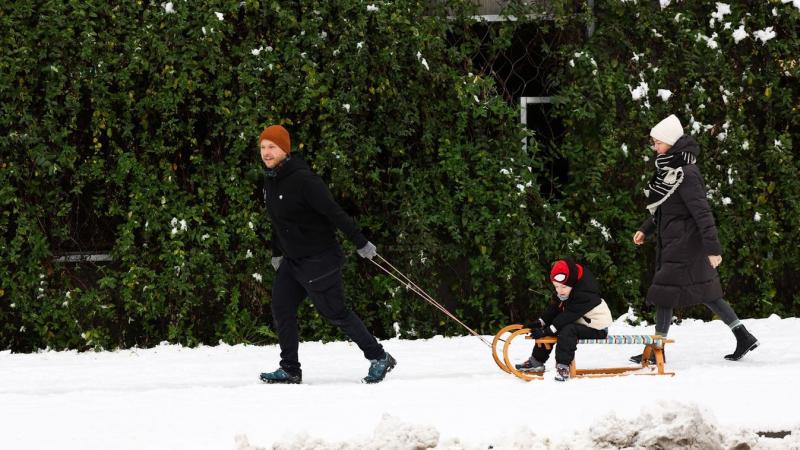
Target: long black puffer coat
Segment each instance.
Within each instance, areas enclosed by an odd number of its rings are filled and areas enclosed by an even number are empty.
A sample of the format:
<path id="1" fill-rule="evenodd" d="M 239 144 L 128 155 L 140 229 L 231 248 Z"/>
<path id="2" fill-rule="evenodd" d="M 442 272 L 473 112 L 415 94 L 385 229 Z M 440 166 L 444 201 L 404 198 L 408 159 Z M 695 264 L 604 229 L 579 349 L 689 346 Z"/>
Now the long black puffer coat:
<path id="1" fill-rule="evenodd" d="M 704 180 L 697 166 L 692 164 L 683 166 L 684 178 L 678 189 L 660 205 L 654 215 L 645 220 L 640 229 L 646 236 L 657 235 L 657 251 L 655 275 L 647 294 L 647 303 L 669 307 L 688 306 L 713 301 L 723 297 L 719 276 L 708 260 L 708 255 L 721 255 L 721 248 L 713 215 L 707 200 Z M 691 136 L 683 135 L 667 153 L 690 152 L 696 157 L 700 154 L 700 147 Z"/>

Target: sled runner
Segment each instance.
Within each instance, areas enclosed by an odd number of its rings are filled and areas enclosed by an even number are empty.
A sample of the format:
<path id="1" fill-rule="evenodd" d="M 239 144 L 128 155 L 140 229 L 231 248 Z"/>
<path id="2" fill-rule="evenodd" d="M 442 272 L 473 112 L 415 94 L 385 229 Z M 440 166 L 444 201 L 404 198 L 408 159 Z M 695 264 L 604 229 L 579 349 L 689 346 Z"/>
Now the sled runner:
<path id="1" fill-rule="evenodd" d="M 641 366 L 577 369 L 575 359 L 570 363 L 570 377 L 601 377 L 625 375 L 633 372 L 637 375 L 672 375 L 676 373 L 665 371 L 663 350 L 666 344 L 675 341 L 660 336 L 644 335 L 610 335 L 604 339 L 587 339 L 579 340 L 578 344 L 606 344 L 610 345 L 627 344 L 636 344 L 645 346 L 642 357 Z M 509 358 L 509 349 L 513 340 L 520 335 L 524 335 L 526 339 L 534 339 L 529 336 L 530 330 L 518 324 L 503 327 L 495 336 L 492 343 L 493 357 L 497 365 L 504 371 L 527 381 L 544 378 L 542 373 L 528 373 L 517 370 Z M 548 348 L 557 343 L 557 337 L 548 336 L 536 339 L 534 345 L 544 346 Z M 655 355 L 655 367 L 651 366 L 649 361 L 651 354 Z M 499 346 L 502 341 L 502 352 L 498 354 Z M 650 368 L 648 372 L 643 371 Z"/>

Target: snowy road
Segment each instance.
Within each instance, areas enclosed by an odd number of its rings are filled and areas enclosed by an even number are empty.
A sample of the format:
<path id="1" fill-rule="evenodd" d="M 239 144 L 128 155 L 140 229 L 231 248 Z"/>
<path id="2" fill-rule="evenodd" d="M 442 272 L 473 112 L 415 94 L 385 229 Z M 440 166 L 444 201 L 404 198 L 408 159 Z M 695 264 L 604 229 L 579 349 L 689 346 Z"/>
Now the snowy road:
<path id="1" fill-rule="evenodd" d="M 646 427 L 666 435 L 681 426 L 709 436 L 716 432 L 758 448 L 800 448 L 800 389 L 798 385 L 800 318 L 773 318 L 744 321 L 763 344 L 739 363 L 721 359 L 734 348 L 734 338 L 722 322 L 685 321 L 670 330 L 676 343 L 667 350 L 668 369 L 678 372 L 676 377 L 635 376 L 555 382 L 549 372 L 545 380 L 526 383 L 498 370 L 488 348 L 472 337 L 385 341 L 385 347 L 398 359 L 398 366 L 381 385 L 364 385 L 359 382 L 369 367 L 354 345 L 345 343 L 301 343 L 300 353 L 304 371 L 303 386 L 263 385 L 257 381 L 259 372 L 277 367 L 278 347 L 220 346 L 191 349 L 168 345 L 147 349 L 92 353 L 44 352 L 33 354 L 0 353 L 0 449 L 224 449 L 265 448 L 326 448 L 386 447 L 413 440 L 446 448 L 570 448 L 614 442 Z M 627 346 L 582 346 L 577 355 L 580 367 L 622 366 L 639 347 Z M 758 439 L 753 431 L 794 431 L 785 439 Z M 611 327 L 614 334 L 638 334 L 652 329 L 631 327 L 618 322 Z M 529 351 L 529 343 L 520 343 L 513 358 L 520 361 Z"/>

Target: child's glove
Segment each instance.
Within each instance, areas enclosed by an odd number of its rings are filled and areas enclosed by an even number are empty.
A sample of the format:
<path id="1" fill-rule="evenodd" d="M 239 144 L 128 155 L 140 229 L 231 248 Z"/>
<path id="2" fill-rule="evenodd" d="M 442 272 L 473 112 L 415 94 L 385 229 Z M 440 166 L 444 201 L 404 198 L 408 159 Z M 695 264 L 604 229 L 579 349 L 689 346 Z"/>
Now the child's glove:
<path id="1" fill-rule="evenodd" d="M 524 328 L 527 328 L 532 330 L 536 329 L 541 328 L 544 326 L 544 321 L 540 318 L 535 321 L 524 325 Z"/>
<path id="2" fill-rule="evenodd" d="M 533 330 L 530 334 L 531 338 L 537 339 L 548 336 L 555 336 L 556 334 L 554 327 L 552 325 L 544 328 L 538 328 Z"/>

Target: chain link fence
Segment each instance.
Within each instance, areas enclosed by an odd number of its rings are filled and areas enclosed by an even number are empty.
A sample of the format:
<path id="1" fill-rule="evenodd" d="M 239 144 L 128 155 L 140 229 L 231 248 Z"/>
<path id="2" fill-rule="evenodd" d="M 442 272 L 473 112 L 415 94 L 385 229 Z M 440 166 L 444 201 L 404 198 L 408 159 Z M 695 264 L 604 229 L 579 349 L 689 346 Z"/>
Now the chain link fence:
<path id="1" fill-rule="evenodd" d="M 494 78 L 497 91 L 507 102 L 519 108 L 520 122 L 535 133 L 535 143 L 525 142 L 521 143 L 525 148 L 536 147 L 541 165 L 539 179 L 541 194 L 547 198 L 560 198 L 560 187 L 568 181 L 569 163 L 560 153 L 559 148 L 566 130 L 562 122 L 553 112 L 558 93 L 557 75 L 561 63 L 557 50 L 565 45 L 585 39 L 592 29 L 569 29 L 557 26 L 554 21 L 550 3 L 541 1 L 522 2 L 478 1 L 476 21 L 470 28 L 471 38 L 479 41 L 478 49 L 472 56 L 472 70 L 477 76 Z M 459 39 L 454 37 L 450 45 L 459 45 Z"/>

